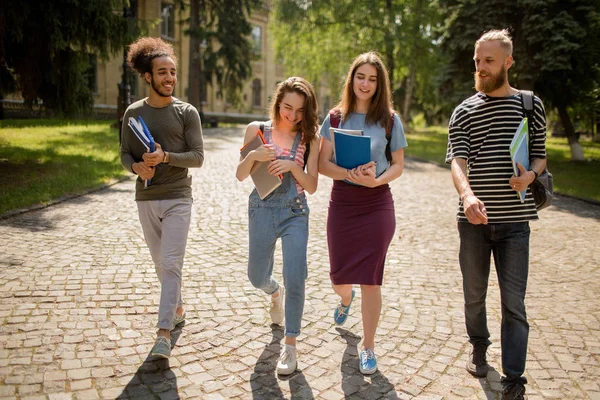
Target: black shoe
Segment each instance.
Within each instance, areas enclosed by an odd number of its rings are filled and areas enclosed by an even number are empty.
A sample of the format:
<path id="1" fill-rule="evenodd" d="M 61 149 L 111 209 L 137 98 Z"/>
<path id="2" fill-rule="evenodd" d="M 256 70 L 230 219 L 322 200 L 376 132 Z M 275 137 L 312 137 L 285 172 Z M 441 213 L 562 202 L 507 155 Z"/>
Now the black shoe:
<path id="1" fill-rule="evenodd" d="M 525 386 L 521 383 L 518 382 L 514 383 L 509 383 L 503 387 L 501 400 L 524 400 L 525 390 Z"/>
<path id="2" fill-rule="evenodd" d="M 487 362 L 486 355 L 488 344 L 486 343 L 477 343 L 473 345 L 472 350 L 469 355 L 466 366 L 467 371 L 473 375 L 473 376 L 482 378 L 487 376 L 487 372 L 491 369 Z"/>

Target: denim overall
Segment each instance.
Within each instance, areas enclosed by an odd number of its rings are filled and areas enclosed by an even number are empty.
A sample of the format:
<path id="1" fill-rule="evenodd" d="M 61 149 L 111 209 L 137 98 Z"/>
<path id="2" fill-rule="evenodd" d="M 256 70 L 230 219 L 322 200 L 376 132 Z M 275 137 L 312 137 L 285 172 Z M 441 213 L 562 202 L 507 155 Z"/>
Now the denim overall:
<path id="1" fill-rule="evenodd" d="M 262 290 L 270 296 L 278 290 L 280 284 L 272 277 L 274 262 L 274 253 L 277 239 L 281 237 L 283 258 L 283 277 L 285 289 L 285 336 L 296 337 L 300 334 L 301 322 L 305 297 L 305 283 L 307 276 L 307 251 L 309 210 L 304 192 L 298 196 L 295 179 L 290 171 L 283 174 L 282 184 L 262 201 L 255 188 L 251 194 L 249 200 L 249 248 L 248 277 L 253 286 Z M 303 133 L 298 131 L 289 156 L 277 156 L 276 159 L 284 159 L 295 160 L 296 152 Z M 272 143 L 271 134 L 271 125 L 270 120 L 265 126 L 265 138 L 268 143 Z"/>

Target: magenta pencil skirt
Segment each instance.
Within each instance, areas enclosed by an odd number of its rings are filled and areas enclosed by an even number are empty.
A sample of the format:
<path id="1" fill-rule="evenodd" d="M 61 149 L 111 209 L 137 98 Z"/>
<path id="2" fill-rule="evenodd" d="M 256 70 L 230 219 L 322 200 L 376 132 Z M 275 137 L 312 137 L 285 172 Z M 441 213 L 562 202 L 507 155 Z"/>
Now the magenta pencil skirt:
<path id="1" fill-rule="evenodd" d="M 327 222 L 327 234 L 330 263 L 330 277 L 333 284 L 350 284 L 381 285 L 382 283 L 387 251 L 393 237 L 396 225 L 393 199 L 388 185 L 384 185 L 374 188 L 361 187 L 336 180 L 333 185 L 330 200 Z"/>

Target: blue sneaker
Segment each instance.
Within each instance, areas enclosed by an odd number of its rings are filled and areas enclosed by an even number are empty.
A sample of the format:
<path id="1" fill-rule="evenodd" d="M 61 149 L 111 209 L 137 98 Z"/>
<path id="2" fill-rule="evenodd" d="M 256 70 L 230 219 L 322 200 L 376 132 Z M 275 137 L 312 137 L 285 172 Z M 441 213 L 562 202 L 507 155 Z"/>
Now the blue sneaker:
<path id="1" fill-rule="evenodd" d="M 377 370 L 377 364 L 376 357 L 373 350 L 366 348 L 360 352 L 360 356 L 359 369 L 362 374 L 369 375 L 375 373 Z"/>
<path id="2" fill-rule="evenodd" d="M 339 326 L 343 325 L 346 321 L 349 314 L 350 307 L 355 296 L 355 292 L 353 289 L 350 303 L 346 306 L 344 306 L 341 302 L 341 300 L 334 311 L 334 320 L 335 324 Z"/>

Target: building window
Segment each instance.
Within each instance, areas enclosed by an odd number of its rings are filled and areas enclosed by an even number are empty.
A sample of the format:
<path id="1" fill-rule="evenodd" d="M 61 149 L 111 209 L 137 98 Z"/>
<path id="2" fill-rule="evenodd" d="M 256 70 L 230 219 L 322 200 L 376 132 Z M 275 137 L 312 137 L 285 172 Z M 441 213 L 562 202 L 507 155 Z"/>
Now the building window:
<path id="1" fill-rule="evenodd" d="M 260 26 L 254 26 L 252 29 L 252 33 L 253 53 L 259 57 L 262 53 L 262 30 Z"/>
<path id="2" fill-rule="evenodd" d="M 162 7 L 161 18 L 162 18 L 161 27 L 161 36 L 166 38 L 175 39 L 175 32 L 174 9 L 174 5 L 172 4 L 163 3 L 161 7 Z"/>
<path id="3" fill-rule="evenodd" d="M 254 107 L 259 107 L 262 105 L 261 98 L 261 83 L 260 79 L 254 79 L 252 83 L 252 102 Z"/>

